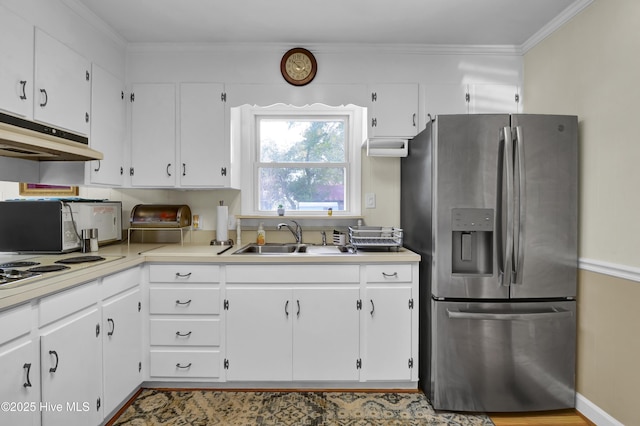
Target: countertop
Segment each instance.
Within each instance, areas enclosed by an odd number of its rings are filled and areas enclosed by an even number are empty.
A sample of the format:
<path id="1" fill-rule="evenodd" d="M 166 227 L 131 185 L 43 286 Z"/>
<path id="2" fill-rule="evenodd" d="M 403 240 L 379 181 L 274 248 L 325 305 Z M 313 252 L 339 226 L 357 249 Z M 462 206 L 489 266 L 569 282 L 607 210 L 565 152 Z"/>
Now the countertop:
<path id="1" fill-rule="evenodd" d="M 240 255 L 232 254 L 241 247 L 234 247 L 219 255 L 217 254 L 229 247 L 197 244 L 127 244 L 127 242 L 100 247 L 97 253 L 93 252 L 92 255 L 99 255 L 111 258 L 108 262 L 95 264 L 90 267 L 71 272 L 54 274 L 48 277 L 39 278 L 14 288 L 0 288 L 0 310 L 23 304 L 104 276 L 109 275 L 148 262 L 179 263 L 208 263 L 233 264 L 244 263 L 248 264 L 271 263 L 289 264 L 310 263 L 355 263 L 420 262 L 420 255 L 404 248 L 387 251 L 360 251 L 353 253 L 322 254 L 304 253 L 273 255 L 244 254 Z M 5 254 L 2 257 L 3 261 L 11 261 L 13 256 Z M 36 257 L 38 255 L 15 255 L 15 258 Z"/>

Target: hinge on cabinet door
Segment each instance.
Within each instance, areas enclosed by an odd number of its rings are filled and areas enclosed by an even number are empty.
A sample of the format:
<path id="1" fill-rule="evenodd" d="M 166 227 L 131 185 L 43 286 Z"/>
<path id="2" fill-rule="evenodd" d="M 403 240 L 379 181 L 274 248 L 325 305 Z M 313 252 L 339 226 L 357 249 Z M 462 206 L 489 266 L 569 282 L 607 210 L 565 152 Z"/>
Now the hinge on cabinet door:
<path id="1" fill-rule="evenodd" d="M 142 364 L 140 361 L 138 364 L 138 370 L 140 373 L 142 368 Z"/>
<path id="2" fill-rule="evenodd" d="M 124 91 L 121 91 L 121 100 L 124 100 Z"/>
<path id="3" fill-rule="evenodd" d="M 223 303 L 223 308 L 224 310 L 228 310 L 229 308 L 229 303 L 228 299 L 225 299 Z"/>
<path id="4" fill-rule="evenodd" d="M 89 118 L 90 118 L 88 111 L 86 114 L 85 112 L 85 122 L 87 123 L 89 122 Z"/>
<path id="5" fill-rule="evenodd" d="M 515 102 L 518 103 L 519 103 L 520 97 L 519 99 L 519 94 L 516 93 L 515 96 Z"/>
<path id="6" fill-rule="evenodd" d="M 226 167 L 222 167 L 221 170 L 221 174 L 222 176 L 226 176 L 227 175 L 227 171 Z"/>
<path id="7" fill-rule="evenodd" d="M 376 118 L 372 118 L 371 123 L 371 127 L 376 127 L 377 125 L 377 120 Z"/>
<path id="8" fill-rule="evenodd" d="M 120 175 L 122 176 L 124 173 L 124 169 L 121 165 L 120 170 Z"/>
<path id="9" fill-rule="evenodd" d="M 225 358 L 223 365 L 224 365 L 224 369 L 227 369 L 228 371 L 229 367 L 229 360 Z"/>
<path id="10" fill-rule="evenodd" d="M 361 310 L 362 308 L 362 300 L 358 299 L 360 300 L 357 300 L 356 305 L 357 310 Z"/>
<path id="11" fill-rule="evenodd" d="M 467 93 L 465 95 L 465 100 L 467 103 L 470 102 L 470 95 L 471 94 Z"/>
<path id="12" fill-rule="evenodd" d="M 100 411 L 99 410 L 101 406 L 101 401 L 100 397 L 97 398 L 96 411 Z"/>
<path id="13" fill-rule="evenodd" d="M 134 102 L 135 100 L 135 95 L 136 94 L 132 93 L 130 95 L 130 102 Z"/>
<path id="14" fill-rule="evenodd" d="M 413 358 L 410 358 L 408 362 L 408 368 L 411 369 L 413 368 Z"/>
<path id="15" fill-rule="evenodd" d="M 377 94 L 376 92 L 372 92 L 371 94 L 371 98 L 372 102 L 376 102 L 377 100 Z"/>
<path id="16" fill-rule="evenodd" d="M 357 369 L 361 369 L 362 365 L 362 361 L 360 358 L 356 360 L 356 367 Z"/>
<path id="17" fill-rule="evenodd" d="M 90 81 L 90 75 L 89 71 L 86 71 L 86 81 Z"/>
<path id="18" fill-rule="evenodd" d="M 414 307 L 414 301 L 413 299 L 409 299 L 409 301 L 408 305 L 409 309 L 413 309 Z"/>
<path id="19" fill-rule="evenodd" d="M 226 98 L 227 96 L 225 92 L 222 92 L 221 95 L 221 100 L 222 102 L 226 102 Z"/>
<path id="20" fill-rule="evenodd" d="M 100 333 L 100 324 L 98 324 L 100 323 L 96 324 L 96 337 L 98 337 Z"/>
<path id="21" fill-rule="evenodd" d="M 131 177 L 132 176 L 134 175 L 134 167 L 130 167 L 129 173 Z"/>
<path id="22" fill-rule="evenodd" d="M 138 312 L 141 312 L 141 302 L 138 302 Z"/>

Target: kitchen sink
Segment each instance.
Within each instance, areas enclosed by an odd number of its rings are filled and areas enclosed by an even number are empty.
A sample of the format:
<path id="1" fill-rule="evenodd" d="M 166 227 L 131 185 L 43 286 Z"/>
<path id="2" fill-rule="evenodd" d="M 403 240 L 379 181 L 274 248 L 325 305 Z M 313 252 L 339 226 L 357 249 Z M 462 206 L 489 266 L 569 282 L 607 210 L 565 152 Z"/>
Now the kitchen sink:
<path id="1" fill-rule="evenodd" d="M 342 253 L 353 253 L 353 249 L 351 251 L 345 246 L 322 245 L 308 244 L 282 243 L 268 243 L 264 245 L 260 245 L 253 243 L 245 246 L 232 253 L 235 254 L 269 255 L 306 253 L 312 255 L 336 255 Z"/>
<path id="2" fill-rule="evenodd" d="M 268 243 L 263 245 L 253 244 L 249 244 L 232 253 L 235 254 L 264 254 L 262 255 L 271 254 L 280 254 L 303 253 L 307 253 L 307 245 Z"/>

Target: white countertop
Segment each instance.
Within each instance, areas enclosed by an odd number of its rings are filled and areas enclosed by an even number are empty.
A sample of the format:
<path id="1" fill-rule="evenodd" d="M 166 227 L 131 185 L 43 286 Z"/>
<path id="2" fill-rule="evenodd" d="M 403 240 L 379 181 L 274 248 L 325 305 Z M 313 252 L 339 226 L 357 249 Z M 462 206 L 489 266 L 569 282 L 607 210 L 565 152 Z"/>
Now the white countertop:
<path id="1" fill-rule="evenodd" d="M 0 288 L 0 310 L 28 302 L 78 285 L 108 275 L 148 262 L 181 263 L 208 263 L 233 264 L 244 263 L 250 264 L 265 263 L 296 264 L 301 263 L 353 263 L 416 262 L 420 261 L 420 255 L 404 248 L 388 251 L 359 251 L 355 253 L 337 253 L 333 254 L 321 253 L 272 254 L 268 255 L 250 254 L 236 255 L 232 254 L 241 247 L 235 246 L 221 254 L 217 254 L 230 247 L 195 244 L 130 244 L 122 243 L 102 247 L 97 251 L 89 254 L 120 258 L 104 263 L 97 263 L 89 267 L 66 273 L 62 273 L 37 279 L 14 288 Z M 9 255 L 3 254 L 2 259 L 6 261 L 26 257 L 23 255 Z M 60 257 L 69 257 L 69 253 Z"/>

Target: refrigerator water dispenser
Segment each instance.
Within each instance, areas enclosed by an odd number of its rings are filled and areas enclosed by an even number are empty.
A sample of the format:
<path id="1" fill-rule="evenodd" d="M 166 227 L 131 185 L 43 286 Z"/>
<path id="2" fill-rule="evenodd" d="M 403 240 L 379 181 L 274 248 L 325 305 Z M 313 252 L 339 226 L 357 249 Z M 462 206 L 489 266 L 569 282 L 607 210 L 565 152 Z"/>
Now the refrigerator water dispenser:
<path id="1" fill-rule="evenodd" d="M 453 208 L 452 213 L 452 273 L 470 275 L 491 275 L 493 271 L 493 247 L 494 209 L 466 208 Z"/>

